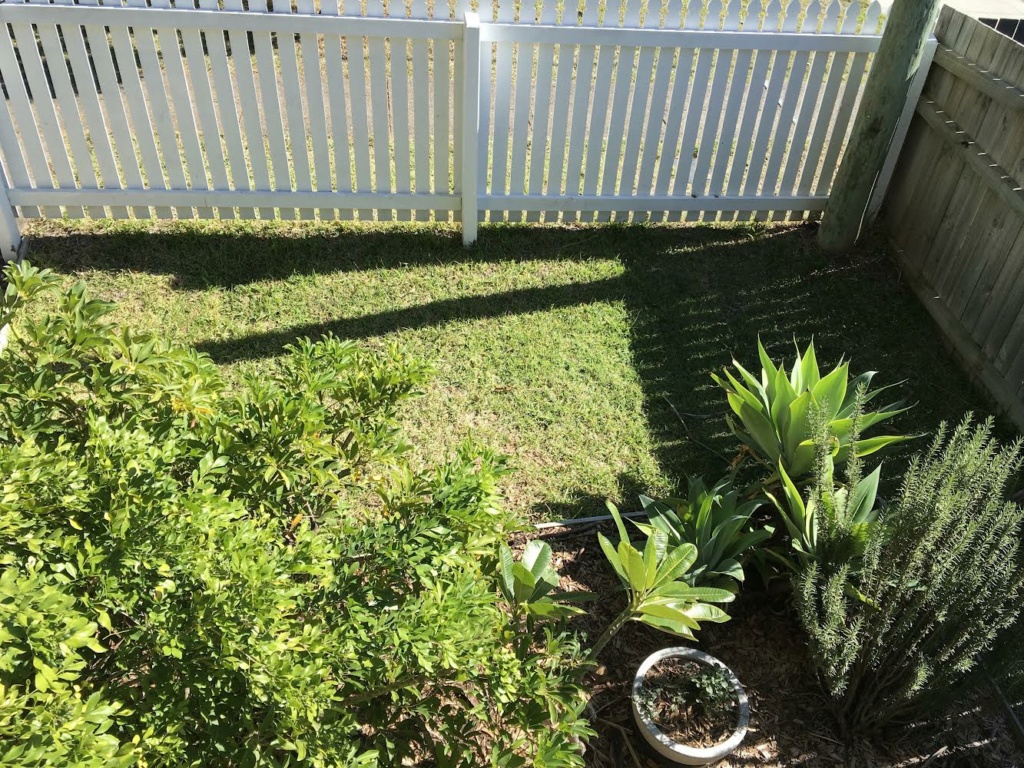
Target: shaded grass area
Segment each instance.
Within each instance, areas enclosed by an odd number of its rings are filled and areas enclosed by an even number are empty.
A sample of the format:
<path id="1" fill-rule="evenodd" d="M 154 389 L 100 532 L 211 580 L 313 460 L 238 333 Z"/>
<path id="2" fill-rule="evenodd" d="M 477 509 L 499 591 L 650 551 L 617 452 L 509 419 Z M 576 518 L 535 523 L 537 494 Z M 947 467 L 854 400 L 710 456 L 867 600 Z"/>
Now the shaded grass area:
<path id="1" fill-rule="evenodd" d="M 707 375 L 736 357 L 754 367 L 758 333 L 772 354 L 790 356 L 794 334 L 802 343 L 813 335 L 823 365 L 833 365 L 842 353 L 852 359 L 852 370 L 879 369 L 876 385 L 907 379 L 903 395 L 919 404 L 893 425 L 903 432 L 925 432 L 970 410 L 985 414 L 986 406 L 945 351 L 935 328 L 879 246 L 833 261 L 816 250 L 813 227 L 748 225 L 675 227 L 620 226 L 544 228 L 507 225 L 483 226 L 477 246 L 464 251 L 456 226 L 182 222 L 160 225 L 109 222 L 41 222 L 30 231 L 30 260 L 88 283 L 96 294 L 120 302 L 116 319 L 198 347 L 223 366 L 230 378 L 263 369 L 297 337 L 331 333 L 375 347 L 391 343 L 432 363 L 436 372 L 424 395 L 405 410 L 411 441 L 435 458 L 469 437 L 509 453 L 516 471 L 507 485 L 510 506 L 536 520 L 601 513 L 605 497 L 633 507 L 636 493 L 670 493 L 692 473 L 720 475 L 736 449 L 723 419 L 725 400 Z"/>

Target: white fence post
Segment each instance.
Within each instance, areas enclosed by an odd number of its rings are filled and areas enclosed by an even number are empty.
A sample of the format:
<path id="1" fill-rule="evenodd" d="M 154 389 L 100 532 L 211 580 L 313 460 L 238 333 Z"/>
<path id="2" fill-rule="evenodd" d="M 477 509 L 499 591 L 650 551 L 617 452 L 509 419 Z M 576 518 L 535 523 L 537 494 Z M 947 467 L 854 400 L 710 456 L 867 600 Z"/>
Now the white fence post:
<path id="1" fill-rule="evenodd" d="M 0 252 L 4 263 L 15 261 L 21 256 L 22 240 L 8 195 L 8 184 L 1 169 L 0 171 Z"/>
<path id="2" fill-rule="evenodd" d="M 885 196 L 921 95 L 938 46 L 937 40 L 933 37 L 927 43 L 918 69 L 910 85 L 905 106 L 889 147 L 886 158 L 878 177 L 867 208 L 864 225 L 869 224 L 875 220 L 884 202 Z"/>
<path id="3" fill-rule="evenodd" d="M 474 12 L 466 11 L 464 18 L 463 63 L 463 101 L 462 132 L 461 215 L 464 246 L 472 245 L 477 238 L 479 197 L 478 181 L 480 101 L 480 64 L 481 52 L 479 15 Z"/>

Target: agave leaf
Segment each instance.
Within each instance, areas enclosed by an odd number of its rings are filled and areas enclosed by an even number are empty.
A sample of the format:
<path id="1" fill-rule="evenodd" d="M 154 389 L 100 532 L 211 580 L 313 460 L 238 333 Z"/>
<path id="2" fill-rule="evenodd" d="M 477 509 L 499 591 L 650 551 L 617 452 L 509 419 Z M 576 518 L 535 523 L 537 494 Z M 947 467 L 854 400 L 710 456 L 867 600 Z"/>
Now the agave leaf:
<path id="1" fill-rule="evenodd" d="M 880 436 L 858 440 L 856 444 L 856 455 L 859 457 L 867 456 L 889 446 L 918 438 L 920 435 L 889 435 L 885 436 Z M 843 459 L 836 455 L 836 461 L 840 463 Z"/>
<path id="2" fill-rule="evenodd" d="M 715 572 L 734 579 L 738 582 L 744 582 L 745 576 L 742 565 L 736 559 L 727 559 L 719 562 L 716 568 Z"/>
<path id="3" fill-rule="evenodd" d="M 802 382 L 802 387 L 797 387 L 798 392 L 802 389 L 812 389 L 820 380 L 820 373 L 815 350 L 813 339 L 809 343 L 807 349 L 803 354 L 800 366 Z"/>
<path id="4" fill-rule="evenodd" d="M 812 438 L 808 438 L 799 444 L 795 450 L 789 455 L 788 469 L 792 477 L 804 478 L 813 471 L 816 453 L 816 449 Z"/>
<path id="5" fill-rule="evenodd" d="M 758 545 L 770 538 L 772 532 L 765 528 L 759 528 L 744 533 L 735 539 L 733 551 L 736 555 L 741 554 L 751 548 Z"/>
<path id="6" fill-rule="evenodd" d="M 854 522 L 863 522 L 869 520 L 872 516 L 874 509 L 880 477 L 881 464 L 871 474 L 861 480 L 855 488 L 851 499 L 849 511 Z"/>
<path id="7" fill-rule="evenodd" d="M 787 456 L 792 456 L 796 451 L 799 445 L 811 435 L 810 419 L 814 400 L 810 391 L 801 394 L 790 403 L 787 410 L 787 416 L 784 429 L 780 428 L 784 451 Z"/>
<path id="8" fill-rule="evenodd" d="M 743 402 L 739 415 L 747 431 L 753 438 L 753 443 L 750 448 L 773 463 L 778 461 L 780 454 L 777 437 L 774 428 L 765 415 L 752 409 L 748 404 Z"/>
<path id="9" fill-rule="evenodd" d="M 834 420 L 842 409 L 846 397 L 849 375 L 847 364 L 842 364 L 820 380 L 811 390 L 816 401 L 821 403 L 829 420 Z"/>
<path id="10" fill-rule="evenodd" d="M 747 383 L 752 391 L 758 395 L 766 407 L 769 399 L 764 385 L 760 382 L 736 360 L 734 358 L 733 365 Z M 738 382 L 726 368 L 725 374 L 735 386 L 740 386 Z"/>
<path id="11" fill-rule="evenodd" d="M 859 427 L 861 431 L 865 430 L 879 423 L 909 410 L 910 406 L 903 406 L 902 401 L 890 404 L 878 411 L 863 413 L 859 420 Z"/>
<path id="12" fill-rule="evenodd" d="M 776 379 L 774 395 L 771 401 L 770 408 L 771 417 L 780 435 L 784 434 L 782 427 L 783 423 L 788 419 L 788 409 L 790 405 L 798 396 L 798 391 L 791 384 L 785 373 L 784 368 L 780 367 Z"/>
<path id="13" fill-rule="evenodd" d="M 767 374 L 769 378 L 773 380 L 778 370 L 767 353 L 759 337 L 758 340 L 757 345 L 759 358 L 763 369 Z"/>
<path id="14" fill-rule="evenodd" d="M 767 410 L 767 400 L 764 396 L 759 400 L 757 395 L 749 389 L 738 383 L 733 376 L 726 371 L 726 374 L 730 381 L 734 383 L 733 389 L 726 388 L 727 393 L 727 397 L 734 412 L 740 416 L 740 406 L 745 403 L 752 408 L 760 412 Z"/>

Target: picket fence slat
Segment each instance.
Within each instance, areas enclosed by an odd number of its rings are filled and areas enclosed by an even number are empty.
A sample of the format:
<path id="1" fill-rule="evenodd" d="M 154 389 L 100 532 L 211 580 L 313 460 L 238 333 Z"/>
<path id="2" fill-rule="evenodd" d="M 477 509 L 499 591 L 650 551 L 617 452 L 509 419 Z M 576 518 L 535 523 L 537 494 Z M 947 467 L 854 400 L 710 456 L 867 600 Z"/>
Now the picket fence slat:
<path id="1" fill-rule="evenodd" d="M 428 0 L 342 4 L 339 0 L 277 0 L 269 7 L 237 0 L 121 0 L 24 0 L 0 4 L 0 62 L 6 95 L 0 116 L 0 157 L 22 216 L 112 217 L 409 220 L 462 220 L 467 213 L 492 221 L 675 221 L 802 218 L 822 210 L 879 37 L 880 6 L 872 3 L 859 30 L 836 0 L 814 0 L 803 18 L 795 5 L 766 0 L 742 8 L 738 1 L 586 0 L 579 8 L 545 0 L 535 7 L 501 1 L 479 22 L 479 113 L 470 123 L 464 118 L 465 0 L 431 6 Z M 465 189 L 464 153 L 473 146 L 474 189 Z M 478 202 L 464 211 L 460 201 L 469 195 Z"/>
<path id="2" fill-rule="evenodd" d="M 322 38 L 324 51 L 323 64 L 326 74 L 327 93 L 330 116 L 330 135 L 333 145 L 333 174 L 329 183 L 318 187 L 318 191 L 331 191 L 333 187 L 340 195 L 353 191 L 353 155 L 351 148 L 353 142 L 355 118 L 354 107 L 351 126 L 349 120 L 346 92 L 351 93 L 352 83 L 351 61 L 347 62 L 348 66 L 346 77 L 346 63 L 343 58 L 344 39 L 340 35 L 324 34 Z M 322 3 L 322 13 L 328 16 L 337 16 L 339 12 L 337 0 Z M 350 221 L 355 214 L 352 210 L 343 208 L 338 211 L 339 220 Z M 328 216 L 334 216 L 328 211 Z"/>
<path id="3" fill-rule="evenodd" d="M 106 123 L 96 87 L 78 87 L 77 92 L 80 110 L 86 132 L 85 158 L 91 161 L 94 157 L 99 169 L 104 188 L 120 188 L 120 180 L 110 138 L 111 130 Z M 67 60 L 76 83 L 90 84 L 93 76 L 86 47 L 83 28 L 72 25 L 63 30 L 63 39 L 67 52 Z M 110 208 L 111 216 L 116 219 L 128 218 L 128 210 L 121 205 Z M 57 69 L 67 74 L 66 68 L 57 65 Z"/>
<path id="4" fill-rule="evenodd" d="M 283 97 L 284 107 L 282 117 L 282 126 L 285 131 L 287 155 L 289 161 L 289 187 L 301 192 L 312 192 L 312 184 L 306 128 L 301 97 L 302 89 L 298 71 L 298 51 L 294 33 L 280 32 L 275 35 L 276 43 L 276 66 L 278 70 L 278 87 Z M 291 14 L 290 2 L 273 2 L 273 13 Z M 314 211 L 309 208 L 301 208 L 298 213 L 299 219 L 308 220 L 314 218 Z"/>
<path id="5" fill-rule="evenodd" d="M 569 134 L 569 144 L 566 165 L 566 173 L 565 190 L 567 194 L 580 194 L 582 183 L 583 159 L 586 146 L 586 130 L 593 88 L 594 64 L 599 49 L 594 46 L 581 46 L 578 51 L 578 56 L 572 106 L 572 122 Z M 582 22 L 584 26 L 595 26 L 598 20 L 598 0 L 590 0 L 583 10 Z M 574 220 L 579 220 L 578 212 L 570 216 Z"/>
<path id="6" fill-rule="evenodd" d="M 50 23 L 37 25 L 36 31 L 45 61 L 49 84 L 53 90 L 62 132 L 67 142 L 70 163 L 77 181 L 87 187 L 96 187 L 96 179 L 87 137 L 67 67 L 67 60 L 62 49 L 56 26 Z M 103 206 L 93 206 L 88 209 L 89 217 L 102 218 L 105 214 Z"/>
<path id="7" fill-rule="evenodd" d="M 431 148 L 430 67 L 429 44 L 427 40 L 416 39 L 411 42 L 411 62 L 412 72 L 414 137 L 413 141 L 415 190 L 417 194 L 429 194 L 431 190 Z M 413 0 L 411 12 L 413 18 L 426 18 L 428 14 L 426 0 Z M 426 209 L 417 209 L 414 214 L 416 221 L 426 221 L 430 219 L 431 212 Z"/>
<path id="8" fill-rule="evenodd" d="M 810 67 L 793 125 L 791 138 L 787 145 L 785 159 L 781 170 L 780 193 L 784 194 L 794 190 L 801 161 L 805 156 L 805 143 L 811 127 L 811 122 L 820 103 L 821 89 L 824 85 L 824 79 L 828 56 L 828 52 L 816 51 L 809 63 Z M 819 2 L 814 2 L 809 7 L 804 25 L 812 34 L 820 31 L 817 27 L 822 9 Z M 826 11 L 827 15 L 822 23 L 824 29 L 830 31 L 835 28 L 835 18 L 833 14 L 838 11 L 838 4 L 831 4 Z M 773 214 L 773 220 L 784 220 L 789 212 L 776 210 Z"/>
<path id="9" fill-rule="evenodd" d="M 9 176 L 9 184 L 14 188 L 25 188 L 35 186 L 52 187 L 53 183 L 45 151 L 31 106 L 26 86 L 22 78 L 4 78 L 8 96 L 7 119 L 0 122 L 5 131 L 0 137 L 0 144 Z M 0 31 L 0 72 L 18 72 L 18 66 L 8 29 L 5 25 Z M 40 215 L 39 209 L 32 207 L 22 207 L 21 214 L 26 217 L 34 217 Z M 45 211 L 45 215 L 58 218 L 61 214 L 58 206 Z M 21 145 L 17 144 L 20 133 Z"/>
<path id="10" fill-rule="evenodd" d="M 229 188 L 239 190 L 250 190 L 249 173 L 244 151 L 239 115 L 235 105 L 238 96 L 232 82 L 224 32 L 213 30 L 204 33 L 202 39 L 208 52 L 208 62 L 212 80 L 210 84 L 214 106 L 212 118 L 215 126 L 219 110 L 219 125 L 226 151 L 227 173 L 230 177 Z M 254 219 L 255 209 L 241 208 L 237 213 L 241 219 Z M 208 10 L 217 7 L 218 0 L 199 0 L 199 7 Z M 210 162 L 215 187 L 219 186 L 216 155 Z M 201 50 L 190 56 L 197 67 L 203 66 Z M 234 216 L 234 209 L 221 208 L 220 217 Z M 211 131 L 204 125 L 204 135 Z"/>
<path id="11" fill-rule="evenodd" d="M 832 54 L 827 78 L 821 98 L 821 109 L 807 151 L 797 188 L 797 194 L 810 194 L 826 142 L 831 122 L 834 118 L 837 99 L 850 54 L 837 52 Z M 836 30 L 840 35 L 855 19 L 849 8 L 838 22 Z"/>
<path id="12" fill-rule="evenodd" d="M 750 90 L 751 61 L 756 51 L 741 50 L 736 52 L 730 84 L 721 123 L 721 132 L 717 140 L 717 148 L 708 189 L 711 194 L 722 195 L 726 193 L 725 187 L 726 176 L 730 161 L 736 149 L 740 115 L 744 97 Z M 746 25 L 752 18 L 749 9 L 746 20 L 740 20 L 738 8 L 734 5 L 730 10 L 730 20 L 729 25 L 736 29 Z M 714 221 L 718 215 L 712 212 L 701 216 L 706 221 Z"/>
<path id="13" fill-rule="evenodd" d="M 34 31 L 28 24 L 11 24 L 15 42 L 24 68 L 25 78 L 35 111 L 36 123 L 46 147 L 41 161 L 51 164 L 59 188 L 73 189 L 77 186 L 64 136 L 58 121 L 55 106 L 56 100 L 45 97 L 50 94 L 50 86 L 44 71 Z M 80 218 L 85 215 L 81 206 L 67 206 L 66 211 L 69 218 Z M 19 71 L 16 64 L 8 71 Z"/>
<path id="14" fill-rule="evenodd" d="M 661 155 L 654 190 L 656 196 L 667 195 L 675 175 L 676 158 L 681 134 L 684 111 L 691 86 L 691 74 L 697 52 L 692 48 L 679 49 L 673 79 L 671 101 L 666 119 L 666 124 Z M 700 5 L 689 1 L 682 24 L 684 29 L 695 29 L 700 27 Z M 663 220 L 667 212 L 659 210 L 652 212 L 651 217 L 658 222 Z M 681 1 L 675 0 L 674 4 L 670 4 L 669 19 L 677 17 L 679 13 L 672 13 L 673 6 Z"/>

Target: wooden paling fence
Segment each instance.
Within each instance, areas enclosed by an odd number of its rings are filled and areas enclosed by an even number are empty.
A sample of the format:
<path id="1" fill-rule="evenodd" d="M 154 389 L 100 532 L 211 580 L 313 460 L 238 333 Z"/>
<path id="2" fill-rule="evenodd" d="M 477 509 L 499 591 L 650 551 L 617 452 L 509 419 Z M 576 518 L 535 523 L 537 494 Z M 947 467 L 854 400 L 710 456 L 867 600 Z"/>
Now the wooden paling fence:
<path id="1" fill-rule="evenodd" d="M 1022 430 L 1024 426 L 1024 167 L 1024 46 L 949 7 L 943 10 L 936 30 L 939 46 L 883 208 L 887 230 L 900 249 L 899 261 L 911 283 L 972 374 L 993 396 Z"/>
<path id="2" fill-rule="evenodd" d="M 505 2 L 475 13 L 469 6 L 374 0 L 342 6 L 335 0 L 126 0 L 8 0 L 0 4 L 0 158 L 11 216 L 462 220 L 465 240 L 473 242 L 477 221 L 692 221 L 801 219 L 823 209 L 882 28 L 880 5 L 731 0 L 584 0 L 578 10 L 555 0 L 526 4 Z"/>

